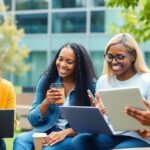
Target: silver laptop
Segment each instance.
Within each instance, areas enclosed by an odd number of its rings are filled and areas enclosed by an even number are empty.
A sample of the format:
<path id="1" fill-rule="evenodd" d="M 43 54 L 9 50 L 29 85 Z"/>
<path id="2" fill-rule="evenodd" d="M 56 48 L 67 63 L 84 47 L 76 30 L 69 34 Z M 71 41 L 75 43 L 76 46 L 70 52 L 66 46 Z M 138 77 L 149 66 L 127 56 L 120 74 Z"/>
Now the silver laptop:
<path id="1" fill-rule="evenodd" d="M 2 138 L 13 137 L 14 133 L 14 110 L 10 109 L 0 109 L 0 138 Z"/>
<path id="2" fill-rule="evenodd" d="M 127 115 L 124 111 L 125 106 L 128 105 L 144 110 L 146 110 L 146 108 L 143 102 L 142 101 L 143 98 L 140 92 L 139 88 L 133 87 L 129 87 L 127 88 L 111 89 L 107 90 L 103 90 L 99 91 L 101 99 L 102 99 L 103 103 L 106 108 L 108 115 L 108 116 L 115 131 L 130 130 L 139 130 L 150 129 L 150 127 L 142 125 L 135 119 Z"/>
<path id="3" fill-rule="evenodd" d="M 83 133 L 100 133 L 113 134 L 111 130 L 105 121 L 103 117 L 98 108 L 93 107 L 75 106 L 59 106 L 62 114 L 68 121 L 70 125 L 76 132 Z"/>

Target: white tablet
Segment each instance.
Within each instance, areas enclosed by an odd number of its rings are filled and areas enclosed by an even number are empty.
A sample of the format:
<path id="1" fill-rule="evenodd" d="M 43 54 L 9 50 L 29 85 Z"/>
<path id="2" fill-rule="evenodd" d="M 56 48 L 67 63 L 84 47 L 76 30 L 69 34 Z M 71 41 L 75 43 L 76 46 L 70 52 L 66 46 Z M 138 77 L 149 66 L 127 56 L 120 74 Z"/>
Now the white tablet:
<path id="1" fill-rule="evenodd" d="M 106 108 L 108 115 L 108 116 L 115 131 L 130 130 L 137 130 L 150 129 L 150 127 L 142 125 L 137 120 L 133 118 L 128 115 L 124 111 L 125 106 L 128 105 L 133 106 L 140 109 L 146 110 L 146 108 L 142 100 L 143 98 L 140 92 L 139 88 L 134 87 L 131 87 L 127 88 L 123 88 L 117 89 L 101 90 L 99 91 L 101 99 L 102 99 L 103 103 Z"/>
<path id="2" fill-rule="evenodd" d="M 70 125 L 76 132 L 83 133 L 100 133 L 113 134 L 111 130 L 105 121 L 102 114 L 100 113 L 99 109 L 94 107 L 76 106 L 59 106 L 60 109 L 62 114 L 68 121 Z"/>

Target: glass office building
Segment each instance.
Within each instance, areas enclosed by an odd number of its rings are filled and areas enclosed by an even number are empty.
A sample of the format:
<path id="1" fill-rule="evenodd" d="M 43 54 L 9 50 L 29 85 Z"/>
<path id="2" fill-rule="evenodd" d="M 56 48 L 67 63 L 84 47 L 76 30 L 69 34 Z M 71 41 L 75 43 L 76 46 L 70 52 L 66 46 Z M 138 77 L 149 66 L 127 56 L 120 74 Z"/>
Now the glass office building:
<path id="1" fill-rule="evenodd" d="M 112 23 L 122 24 L 124 22 L 119 15 L 119 9 L 107 9 L 103 0 L 3 0 L 8 7 L 9 13 L 13 15 L 18 28 L 23 28 L 25 32 L 25 36 L 23 42 L 29 47 L 31 51 L 27 60 L 31 65 L 31 70 L 19 77 L 14 77 L 14 85 L 33 87 L 35 86 L 38 80 L 40 75 L 46 68 L 51 62 L 55 53 L 64 43 L 73 42 L 81 43 L 83 45 L 87 48 L 92 58 L 96 72 L 99 77 L 102 69 L 103 55 L 103 51 L 107 42 L 110 38 L 112 36 L 108 33 Z M 142 47 L 144 48 L 147 57 L 147 61 L 150 54 L 148 52 L 148 43 L 144 43 Z M 6 77 L 9 78 L 9 75 Z"/>

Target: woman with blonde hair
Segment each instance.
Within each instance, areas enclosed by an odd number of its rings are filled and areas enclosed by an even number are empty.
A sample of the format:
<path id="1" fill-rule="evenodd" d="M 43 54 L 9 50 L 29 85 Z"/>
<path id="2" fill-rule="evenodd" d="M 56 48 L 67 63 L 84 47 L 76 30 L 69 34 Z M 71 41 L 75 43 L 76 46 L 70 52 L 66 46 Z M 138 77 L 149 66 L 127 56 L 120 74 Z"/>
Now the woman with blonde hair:
<path id="1" fill-rule="evenodd" d="M 128 47 L 128 52 L 130 53 L 134 52 L 136 55 L 136 59 L 134 63 L 133 64 L 135 70 L 139 73 L 143 73 L 150 72 L 150 70 L 145 63 L 145 61 L 141 50 L 134 38 L 128 33 L 119 33 L 110 40 L 107 45 L 104 52 L 107 53 L 107 52 L 111 45 L 114 45 L 118 43 L 122 43 L 127 49 Z M 104 74 L 112 75 L 113 73 L 113 72 L 109 66 L 109 65 L 106 60 L 105 62 L 104 60 L 103 73 Z"/>
<path id="2" fill-rule="evenodd" d="M 137 86 L 140 90 L 142 95 L 146 101 L 150 100 L 150 71 L 146 65 L 144 58 L 140 49 L 137 43 L 131 35 L 127 33 L 119 33 L 113 37 L 108 43 L 104 52 L 104 56 L 105 60 L 103 68 L 103 75 L 99 79 L 96 86 L 96 92 L 102 89 L 112 89 L 119 88 Z M 92 133 L 81 134 L 75 137 L 72 141 L 73 149 L 76 150 L 80 149 L 81 150 L 101 150 L 99 149 L 105 150 L 125 148 L 142 147 L 150 147 L 150 139 L 145 136 L 150 132 L 148 130 L 142 131 L 120 131 L 117 133 L 112 129 L 115 135 L 100 134 L 90 134 Z M 96 95 L 96 100 L 93 105 L 98 106 L 108 124 L 108 125 L 112 127 L 106 113 L 105 108 L 102 104 L 101 100 L 99 95 Z"/>

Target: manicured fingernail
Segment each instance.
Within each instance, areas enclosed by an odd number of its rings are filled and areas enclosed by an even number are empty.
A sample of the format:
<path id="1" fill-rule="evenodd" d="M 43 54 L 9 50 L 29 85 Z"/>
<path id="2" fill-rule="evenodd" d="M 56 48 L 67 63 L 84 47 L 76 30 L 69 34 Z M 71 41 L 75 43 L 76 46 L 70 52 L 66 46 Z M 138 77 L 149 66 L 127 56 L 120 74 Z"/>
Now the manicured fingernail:
<path id="1" fill-rule="evenodd" d="M 44 144 L 45 147 L 49 146 L 47 145 L 49 144 Z"/>

